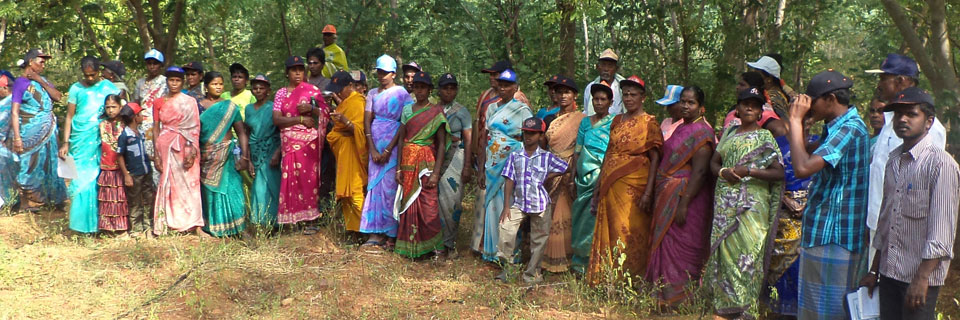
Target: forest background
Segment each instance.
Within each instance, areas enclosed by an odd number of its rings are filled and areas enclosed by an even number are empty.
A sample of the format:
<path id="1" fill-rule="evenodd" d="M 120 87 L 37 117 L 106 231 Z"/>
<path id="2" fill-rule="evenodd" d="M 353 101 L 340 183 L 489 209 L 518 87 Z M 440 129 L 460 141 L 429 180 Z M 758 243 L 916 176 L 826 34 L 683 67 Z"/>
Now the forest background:
<path id="1" fill-rule="evenodd" d="M 575 78 L 582 87 L 597 76 L 594 65 L 601 50 L 612 48 L 621 56 L 621 75 L 639 74 L 648 84 L 647 110 L 662 119 L 666 113 L 653 103 L 668 84 L 699 85 L 707 92 L 707 116 L 712 124 L 735 103 L 736 76 L 761 55 L 775 51 L 784 57 L 783 81 L 801 93 L 814 73 L 833 67 L 854 79 L 859 109 L 872 97 L 877 78 L 862 71 L 877 68 L 888 53 L 904 53 L 919 61 L 921 86 L 937 95 L 938 115 L 949 129 L 948 148 L 957 156 L 960 138 L 958 114 L 960 83 L 958 78 L 960 19 L 960 0 L 484 0 L 93 0 L 89 1 L 0 0 L 0 68 L 20 73 L 15 64 L 29 48 L 40 47 L 53 55 L 44 74 L 63 91 L 80 78 L 79 59 L 88 54 L 126 63 L 128 87 L 145 74 L 142 54 L 154 46 L 165 53 L 169 65 L 201 60 L 208 70 L 226 71 L 229 64 L 239 61 L 254 73 L 268 73 L 277 88 L 286 83 L 282 74 L 285 57 L 322 45 L 321 28 L 334 23 L 352 68 L 371 72 L 376 57 L 386 52 L 402 62 L 416 61 L 432 74 L 454 73 L 462 84 L 458 101 L 471 108 L 489 81 L 479 70 L 502 58 L 512 60 L 534 110 L 550 105 L 542 81 L 559 72 Z M 321 236 L 305 237 L 296 232 L 224 242 L 202 241 L 190 236 L 169 236 L 152 242 L 78 236 L 68 230 L 65 212 L 51 211 L 37 215 L 0 213 L 0 302 L 0 318 L 360 318 L 649 318 L 658 312 L 649 287 L 619 284 L 591 288 L 569 274 L 550 275 L 550 284 L 537 288 L 495 284 L 489 280 L 498 271 L 465 253 L 447 264 L 411 263 L 395 255 L 373 254 L 354 249 L 335 215 L 326 215 Z M 707 318 L 712 309 L 700 293 L 667 319 Z M 948 320 L 960 315 L 960 288 L 947 285 L 937 310 Z M 465 215 L 458 242 L 468 244 L 472 216 Z M 954 264 L 949 283 L 960 283 L 960 264 Z M 464 200 L 465 212 L 472 212 L 474 199 L 470 192 Z M 56 111 L 62 115 L 66 106 L 58 105 Z"/>
<path id="2" fill-rule="evenodd" d="M 950 128 L 957 124 L 960 86 L 957 69 L 960 21 L 946 18 L 960 16 L 960 0 L 650 0 L 628 1 L 577 0 L 320 0 L 203 0 L 90 0 L 86 1 L 17 0 L 0 2 L 0 68 L 16 69 L 15 63 L 29 47 L 41 47 L 54 55 L 45 74 L 64 90 L 80 76 L 78 60 L 86 54 L 124 61 L 129 85 L 144 74 L 142 54 L 151 47 L 165 52 L 168 64 L 182 65 L 190 61 L 202 61 L 207 69 L 222 71 L 232 62 L 240 62 L 254 73 L 267 73 L 275 83 L 283 84 L 282 63 L 290 54 L 301 55 L 314 46 L 322 46 L 321 28 L 328 23 L 337 26 L 340 46 L 346 51 L 351 68 L 371 72 L 376 58 L 386 52 L 403 63 L 414 60 L 435 76 L 450 71 L 461 82 L 460 102 L 471 107 L 488 82 L 478 70 L 504 58 L 513 62 L 534 110 L 550 105 L 541 81 L 558 72 L 573 77 L 582 86 L 597 76 L 594 66 L 598 54 L 606 48 L 613 48 L 621 57 L 621 75 L 636 74 L 647 81 L 650 98 L 659 97 L 667 84 L 699 85 L 707 92 L 707 118 L 713 123 L 735 103 L 736 76 L 747 68 L 745 62 L 754 60 L 766 53 L 779 52 L 784 58 L 783 81 L 801 93 L 811 75 L 832 67 L 855 80 L 856 104 L 865 105 L 872 96 L 877 78 L 862 71 L 877 68 L 888 53 L 904 53 L 916 58 L 921 67 L 921 85 L 936 94 L 939 115 Z M 662 117 L 665 113 L 648 99 L 647 111 Z M 952 130 L 949 141 L 958 141 L 960 131 Z"/>

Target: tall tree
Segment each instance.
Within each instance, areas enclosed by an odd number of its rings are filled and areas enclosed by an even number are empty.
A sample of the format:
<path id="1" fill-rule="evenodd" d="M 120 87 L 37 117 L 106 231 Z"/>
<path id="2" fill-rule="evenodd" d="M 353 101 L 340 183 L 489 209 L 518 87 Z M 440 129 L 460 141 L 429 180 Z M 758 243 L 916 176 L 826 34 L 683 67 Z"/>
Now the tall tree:
<path id="1" fill-rule="evenodd" d="M 144 8 L 142 0 L 128 0 L 128 4 L 133 14 L 133 19 L 138 30 L 144 52 L 154 48 L 164 53 L 167 61 L 175 61 L 177 57 L 177 49 L 179 45 L 177 38 L 182 23 L 186 0 L 171 0 L 167 1 L 157 0 L 147 0 L 148 7 Z M 165 10 L 161 8 L 162 1 L 167 9 L 172 5 L 172 10 Z"/>

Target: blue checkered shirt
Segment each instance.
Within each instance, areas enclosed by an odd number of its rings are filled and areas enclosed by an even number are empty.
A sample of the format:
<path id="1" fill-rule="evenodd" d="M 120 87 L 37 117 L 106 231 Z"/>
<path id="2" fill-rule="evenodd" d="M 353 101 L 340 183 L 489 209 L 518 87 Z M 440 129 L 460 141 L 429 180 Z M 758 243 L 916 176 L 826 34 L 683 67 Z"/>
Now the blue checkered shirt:
<path id="1" fill-rule="evenodd" d="M 822 157 L 826 164 L 824 168 L 814 175 L 809 190 L 808 203 L 803 214 L 803 228 L 801 245 L 807 248 L 832 244 L 836 244 L 854 253 L 859 253 L 866 248 L 867 229 L 866 225 L 870 151 L 869 134 L 855 107 L 851 106 L 845 114 L 827 123 L 823 133 L 820 145 L 812 154 Z"/>

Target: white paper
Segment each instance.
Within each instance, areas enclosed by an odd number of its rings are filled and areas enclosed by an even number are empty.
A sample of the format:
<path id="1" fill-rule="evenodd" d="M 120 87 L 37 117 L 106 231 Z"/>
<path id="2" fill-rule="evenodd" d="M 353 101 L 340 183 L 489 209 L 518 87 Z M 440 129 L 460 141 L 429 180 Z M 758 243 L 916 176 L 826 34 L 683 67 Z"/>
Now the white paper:
<path id="1" fill-rule="evenodd" d="M 847 294 L 847 300 L 849 308 L 850 316 L 852 320 L 862 320 L 879 319 L 879 288 L 875 289 L 872 297 L 869 296 L 869 289 L 865 287 L 860 287 L 857 291 Z"/>
<path id="2" fill-rule="evenodd" d="M 847 294 L 846 298 L 848 303 L 849 311 L 851 320 L 861 320 L 859 306 L 859 297 L 858 292 L 854 292 Z"/>
<path id="3" fill-rule="evenodd" d="M 879 300 L 879 288 L 875 289 L 872 297 L 870 297 L 868 288 L 861 286 L 857 292 L 859 296 L 859 306 L 861 319 L 877 319 L 880 317 Z"/>
<path id="4" fill-rule="evenodd" d="M 74 160 L 71 156 L 68 155 L 65 160 L 58 157 L 58 167 L 57 172 L 59 177 L 67 179 L 76 179 L 78 175 L 77 172 Z"/>

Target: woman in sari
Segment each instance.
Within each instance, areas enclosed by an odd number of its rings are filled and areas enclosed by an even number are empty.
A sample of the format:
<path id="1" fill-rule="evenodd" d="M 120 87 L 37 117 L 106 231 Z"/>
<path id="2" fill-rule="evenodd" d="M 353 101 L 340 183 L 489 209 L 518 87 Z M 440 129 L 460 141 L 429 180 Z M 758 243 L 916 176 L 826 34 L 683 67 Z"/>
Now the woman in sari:
<path id="1" fill-rule="evenodd" d="M 281 167 L 281 185 L 278 209 L 278 223 L 282 225 L 314 220 L 321 216 L 318 206 L 320 163 L 320 152 L 323 145 L 319 140 L 325 133 L 327 114 L 327 106 L 320 89 L 305 81 L 305 70 L 303 58 L 291 55 L 286 61 L 286 73 L 289 85 L 276 91 L 273 108 L 273 122 L 280 129 L 282 154 Z M 316 227 L 306 227 L 303 234 L 316 234 Z"/>
<path id="2" fill-rule="evenodd" d="M 281 157 L 280 140 L 279 132 L 272 120 L 273 101 L 269 100 L 270 88 L 270 81 L 263 75 L 258 75 L 251 80 L 252 95 L 257 99 L 245 109 L 245 124 L 250 127 L 249 141 L 253 181 L 251 188 L 250 218 L 253 223 L 259 226 L 271 227 L 277 225 L 277 216 L 281 177 L 279 166 Z"/>
<path id="3" fill-rule="evenodd" d="M 646 97 L 644 82 L 635 75 L 620 82 L 622 100 L 627 112 L 614 118 L 611 124 L 610 140 L 594 193 L 596 205 L 596 222 L 587 277 L 589 282 L 594 285 L 609 281 L 617 281 L 626 276 L 640 276 L 646 271 L 649 248 L 653 187 L 656 169 L 660 160 L 660 149 L 663 143 L 662 134 L 655 117 L 644 112 L 643 103 Z M 610 277 L 612 270 L 622 269 L 623 274 L 614 274 Z M 626 254 L 626 259 L 619 263 L 619 254 Z"/>
<path id="4" fill-rule="evenodd" d="M 396 176 L 397 164 L 396 146 L 399 138 L 400 117 L 404 106 L 413 103 L 411 96 L 404 88 L 395 84 L 396 68 L 396 61 L 386 54 L 377 59 L 377 76 L 380 87 L 370 90 L 366 103 L 364 119 L 369 156 L 367 196 L 364 201 L 359 232 L 371 235 L 364 246 L 381 246 L 389 249 L 394 246 L 398 225 L 394 213 L 394 205 L 396 200 L 397 184 Z"/>
<path id="5" fill-rule="evenodd" d="M 438 210 L 438 194 L 437 187 L 445 154 L 447 123 L 443 108 L 429 102 L 430 94 L 433 88 L 432 80 L 426 72 L 417 72 L 414 76 L 412 86 L 417 103 L 405 105 L 401 117 L 401 126 L 398 133 L 403 139 L 400 164 L 397 173 L 397 179 L 400 186 L 396 209 L 399 223 L 395 252 L 414 259 L 432 251 L 438 257 L 442 256 L 443 242 L 442 224 Z"/>
<path id="6" fill-rule="evenodd" d="M 242 181 L 239 171 L 250 169 L 248 137 L 240 115 L 240 109 L 233 101 L 222 99 L 224 80 L 221 74 L 215 71 L 205 73 L 203 80 L 206 94 L 204 101 L 213 101 L 200 116 L 201 171 L 203 210 L 205 221 L 204 231 L 216 237 L 222 237 L 235 235 L 245 230 L 245 205 Z M 232 139 L 235 131 L 241 152 L 238 159 L 233 153 L 236 144 Z"/>
<path id="7" fill-rule="evenodd" d="M 71 86 L 68 92 L 68 102 L 63 131 L 63 143 L 60 147 L 59 154 L 61 158 L 72 157 L 76 167 L 77 177 L 70 182 L 68 193 L 71 200 L 69 215 L 70 229 L 82 233 L 93 233 L 98 231 L 98 195 L 97 180 L 100 173 L 101 146 L 101 135 L 98 117 L 103 113 L 105 100 L 108 95 L 119 94 L 120 90 L 110 81 L 101 79 L 100 74 L 100 62 L 94 57 L 86 56 L 80 60 L 82 79 Z"/>
<path id="8" fill-rule="evenodd" d="M 704 121 L 701 111 L 704 101 L 704 92 L 698 86 L 686 86 L 679 94 L 679 101 L 673 105 L 679 118 L 679 124 L 664 143 L 662 159 L 657 170 L 656 185 L 657 194 L 654 201 L 652 245 L 651 254 L 645 277 L 648 282 L 663 284 L 659 297 L 663 304 L 673 305 L 688 297 L 687 286 L 689 282 L 697 282 L 708 253 L 708 241 L 712 215 L 713 177 L 708 170 L 715 143 L 715 134 L 711 126 Z"/>
<path id="9" fill-rule="evenodd" d="M 473 135 L 472 118 L 469 110 L 455 101 L 459 90 L 459 85 L 455 77 L 451 73 L 446 73 L 438 80 L 440 105 L 443 109 L 447 122 L 447 126 L 450 131 L 450 146 L 443 157 L 442 174 L 438 188 L 441 219 L 443 223 L 444 243 L 443 258 L 457 255 L 455 242 L 459 227 L 459 223 L 462 212 L 462 202 L 465 183 L 470 180 L 472 174 L 473 152 L 471 143 Z"/>
<path id="10" fill-rule="evenodd" d="M 353 80 L 349 72 L 338 70 L 324 90 L 333 92 L 335 100 L 340 102 L 330 115 L 333 125 L 332 131 L 328 133 L 326 139 L 336 160 L 337 171 L 335 189 L 335 196 L 340 206 L 344 220 L 345 230 L 354 233 L 359 232 L 364 198 L 364 191 L 367 181 L 367 168 L 366 164 L 367 156 L 366 132 L 362 124 L 365 110 L 365 97 L 354 90 Z"/>
<path id="11" fill-rule="evenodd" d="M 781 155 L 775 140 L 768 130 L 762 130 L 758 123 L 765 100 L 759 88 L 749 88 L 739 93 L 737 111 L 741 124 L 727 129 L 719 143 L 710 165 L 712 173 L 720 178 L 716 185 L 713 223 L 710 239 L 710 256 L 707 262 L 705 280 L 713 298 L 712 302 L 716 317 L 721 319 L 754 318 L 758 317 L 758 301 L 763 283 L 766 258 L 765 251 L 772 241 L 771 234 L 775 234 L 775 217 L 779 206 L 784 174 Z"/>
<path id="12" fill-rule="evenodd" d="M 15 168 L 9 168 L 17 173 L 16 182 L 20 197 L 20 210 L 35 212 L 44 204 L 62 204 L 66 197 L 65 181 L 57 175 L 57 126 L 56 117 L 53 112 L 53 103 L 60 101 L 62 95 L 50 82 L 40 75 L 45 68 L 45 61 L 51 57 L 38 49 L 30 49 L 23 61 L 23 76 L 16 79 L 12 89 L 12 96 L 9 146 L 14 153 Z"/>
<path id="13" fill-rule="evenodd" d="M 572 254 L 571 243 L 571 210 L 575 185 L 573 181 L 573 172 L 567 172 L 551 180 L 547 181 L 545 186 L 550 194 L 550 208 L 552 215 L 550 230 L 545 249 L 542 264 L 543 269 L 555 273 L 566 272 L 570 265 L 570 258 Z M 579 88 L 573 80 L 564 76 L 558 76 L 553 87 L 560 109 L 544 134 L 546 141 L 547 149 L 567 163 L 572 163 L 579 128 L 585 116 L 583 112 L 579 112 L 576 102 Z"/>
<path id="14" fill-rule="evenodd" d="M 199 112 L 196 99 L 181 92 L 184 82 L 184 71 L 179 66 L 168 67 L 165 73 L 168 90 L 166 96 L 158 98 L 151 104 L 155 106 L 154 114 L 155 158 L 156 169 L 160 172 L 160 179 L 157 188 L 154 211 L 154 234 L 159 235 L 165 234 L 169 228 L 179 232 L 196 231 L 199 236 L 207 235 L 200 230 L 204 224 L 202 212 L 200 172 L 200 125 Z"/>
<path id="15" fill-rule="evenodd" d="M 479 245 L 473 250 L 478 250 L 486 261 L 495 262 L 499 261 L 497 254 L 497 245 L 499 238 L 499 226 L 500 216 L 503 211 L 505 178 L 501 175 L 503 168 L 510 153 L 522 149 L 521 134 L 522 122 L 534 115 L 526 104 L 514 98 L 518 88 L 515 71 L 506 68 L 497 78 L 500 101 L 487 107 L 484 126 L 488 129 L 489 140 L 486 147 L 485 166 L 485 196 L 483 200 L 484 213 L 482 234 L 475 234 L 474 237 L 478 237 L 481 241 L 473 241 Z"/>
<path id="16" fill-rule="evenodd" d="M 582 119 L 578 131 L 574 157 L 573 175 L 576 191 L 576 197 L 572 205 L 571 220 L 571 244 L 572 250 L 571 269 L 581 275 L 585 272 L 589 262 L 596 218 L 592 209 L 594 192 L 610 137 L 610 126 L 614 116 L 608 113 L 613 97 L 612 89 L 605 82 L 596 83 L 590 87 L 592 100 L 596 114 Z"/>
<path id="17" fill-rule="evenodd" d="M 16 194 L 16 187 L 15 183 L 16 177 L 14 166 L 14 153 L 7 147 L 10 145 L 8 139 L 10 132 L 10 115 L 12 98 L 11 91 L 14 77 L 7 70 L 0 70 L 0 209 L 5 209 L 14 204 L 14 197 Z"/>

